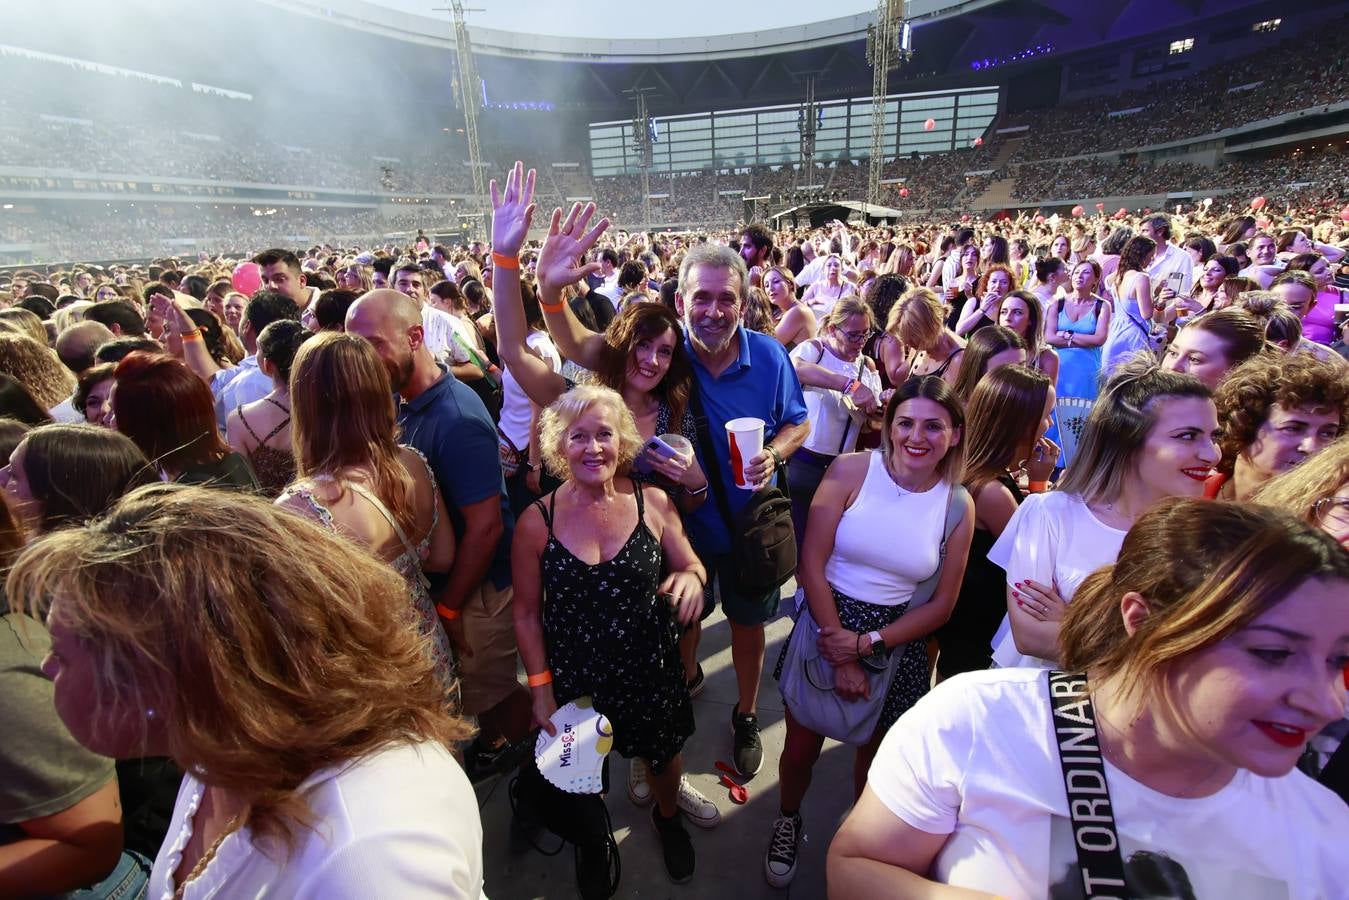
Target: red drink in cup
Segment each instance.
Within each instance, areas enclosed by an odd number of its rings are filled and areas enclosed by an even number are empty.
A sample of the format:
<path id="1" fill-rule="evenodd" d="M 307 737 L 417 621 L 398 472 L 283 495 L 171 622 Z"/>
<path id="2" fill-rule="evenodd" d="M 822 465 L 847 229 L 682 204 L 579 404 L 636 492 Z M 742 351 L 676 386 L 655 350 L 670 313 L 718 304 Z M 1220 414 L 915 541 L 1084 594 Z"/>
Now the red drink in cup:
<path id="1" fill-rule="evenodd" d="M 754 490 L 754 485 L 746 475 L 746 469 L 750 461 L 762 451 L 766 423 L 761 419 L 753 417 L 743 417 L 728 421 L 725 425 L 728 435 L 731 467 L 736 487 L 747 490 Z"/>

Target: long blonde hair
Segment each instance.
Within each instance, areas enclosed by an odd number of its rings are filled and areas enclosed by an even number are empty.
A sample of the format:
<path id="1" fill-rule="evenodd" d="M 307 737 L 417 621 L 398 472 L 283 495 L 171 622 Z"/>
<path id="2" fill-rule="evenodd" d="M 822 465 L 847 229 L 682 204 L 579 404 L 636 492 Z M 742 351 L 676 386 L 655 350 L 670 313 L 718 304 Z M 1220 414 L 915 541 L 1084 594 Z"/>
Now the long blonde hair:
<path id="1" fill-rule="evenodd" d="M 375 350 L 364 339 L 340 332 L 325 332 L 303 343 L 292 364 L 290 383 L 292 448 L 299 478 L 328 475 L 338 478 L 343 471 L 359 467 L 370 472 L 372 490 L 387 505 L 402 528 L 410 531 L 415 524 L 414 482 L 401 461 L 397 440 L 399 433 L 389 374 Z"/>
<path id="2" fill-rule="evenodd" d="M 256 833 L 293 842 L 296 825 L 308 826 L 313 816 L 297 788 L 314 772 L 371 755 L 390 745 L 434 740 L 448 746 L 471 735 L 472 728 L 449 710 L 426 641 L 410 621 L 405 585 L 398 573 L 334 532 L 248 494 L 158 483 L 132 491 L 94 524 L 54 532 L 31 545 L 16 562 L 5 586 L 14 610 L 26 603 L 37 618 L 56 596 L 60 623 L 79 637 L 93 658 L 92 731 L 116 727 L 128 716 L 148 734 L 144 709 L 153 709 L 173 760 L 208 783 L 246 798 L 245 823 Z"/>

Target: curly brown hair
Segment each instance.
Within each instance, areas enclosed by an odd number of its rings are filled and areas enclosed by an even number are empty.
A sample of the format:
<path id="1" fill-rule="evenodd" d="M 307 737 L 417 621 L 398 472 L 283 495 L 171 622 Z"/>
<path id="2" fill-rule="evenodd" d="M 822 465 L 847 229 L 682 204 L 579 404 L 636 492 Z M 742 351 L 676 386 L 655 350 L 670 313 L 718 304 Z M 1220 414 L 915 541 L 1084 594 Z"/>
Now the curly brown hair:
<path id="1" fill-rule="evenodd" d="M 1216 391 L 1215 400 L 1222 433 L 1218 443 L 1223 455 L 1217 467 L 1220 472 L 1231 475 L 1238 455 L 1253 444 L 1260 428 L 1268 419 L 1272 407 L 1276 404 L 1285 409 L 1304 407 L 1337 410 L 1342 424 L 1349 416 L 1349 381 L 1343 377 L 1338 366 L 1303 353 L 1257 355 L 1233 370 Z"/>
<path id="2" fill-rule="evenodd" d="M 128 718 L 141 724 L 142 743 L 150 736 L 144 709 L 153 708 L 173 761 L 210 784 L 249 800 L 244 823 L 256 833 L 288 842 L 314 819 L 298 788 L 312 773 L 363 758 L 393 744 L 438 741 L 448 746 L 471 735 L 470 725 L 453 714 L 408 600 L 406 584 L 396 571 L 336 533 L 249 494 L 159 483 L 138 489 L 119 500 L 102 519 L 86 526 L 59 530 L 30 545 L 13 566 L 6 585 L 12 608 L 40 617 L 56 596 L 59 622 L 85 642 L 95 675 L 91 734 L 112 733 Z"/>

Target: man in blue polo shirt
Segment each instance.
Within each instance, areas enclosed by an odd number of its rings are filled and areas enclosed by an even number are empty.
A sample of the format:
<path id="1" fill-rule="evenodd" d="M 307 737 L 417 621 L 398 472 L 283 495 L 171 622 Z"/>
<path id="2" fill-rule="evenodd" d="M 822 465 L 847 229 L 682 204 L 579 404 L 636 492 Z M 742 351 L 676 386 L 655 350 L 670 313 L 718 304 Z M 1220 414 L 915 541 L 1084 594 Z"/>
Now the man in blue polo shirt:
<path id="1" fill-rule="evenodd" d="M 436 360 L 424 341 L 421 307 L 416 300 L 388 288 L 365 293 L 347 310 L 346 331 L 367 339 L 383 360 L 400 399 L 398 418 L 405 442 L 423 453 L 435 475 L 454 528 L 457 543 L 454 564 L 436 600 L 451 635 L 462 625 L 462 638 L 471 653 L 459 658 L 463 714 L 477 717 L 481 734 L 465 760 L 471 775 L 485 774 L 508 756 L 510 748 L 530 733 L 531 695 L 517 681 L 517 650 L 513 623 L 509 557 L 514 520 L 509 508 L 494 426 L 480 398 Z"/>
<path id="2" fill-rule="evenodd" d="M 740 417 L 757 417 L 765 421 L 765 449 L 749 461 L 748 474 L 758 488 L 770 483 L 779 467 L 801 446 L 810 430 L 802 390 L 786 350 L 774 338 L 744 329 L 740 324 L 748 296 L 748 271 L 742 258 L 728 248 L 703 243 L 689 251 L 680 268 L 676 305 L 685 325 L 685 346 L 693 361 L 694 374 L 716 458 L 706 459 L 699 445 L 698 460 L 709 479 L 720 478 L 733 518 L 744 508 L 753 493 L 735 486 L 725 422 Z M 735 766 L 744 777 L 758 773 L 763 759 L 756 708 L 765 650 L 764 624 L 776 615 L 779 598 L 777 589 L 756 597 L 740 593 L 728 573 L 731 566 L 729 525 L 712 497 L 689 517 L 690 535 L 709 573 L 709 589 L 716 582 L 731 632 L 732 657 L 738 685 L 738 703 L 732 714 Z"/>

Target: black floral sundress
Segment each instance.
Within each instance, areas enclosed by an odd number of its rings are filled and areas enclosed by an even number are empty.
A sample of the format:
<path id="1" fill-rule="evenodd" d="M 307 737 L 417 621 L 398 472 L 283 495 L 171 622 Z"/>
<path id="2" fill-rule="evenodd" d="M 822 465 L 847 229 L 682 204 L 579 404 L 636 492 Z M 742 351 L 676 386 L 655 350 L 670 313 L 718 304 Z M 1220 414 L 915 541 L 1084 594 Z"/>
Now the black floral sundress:
<path id="1" fill-rule="evenodd" d="M 656 775 L 677 755 L 696 727 L 678 647 L 678 625 L 667 602 L 657 594 L 662 578 L 661 546 L 644 521 L 643 488 L 633 483 L 639 520 L 628 540 L 611 560 L 588 566 L 568 550 L 553 534 L 553 516 L 556 492 L 536 503 L 549 529 L 541 561 L 544 591 L 542 626 L 558 706 L 587 695 L 612 724 L 616 751 L 625 757 L 646 759 Z"/>

